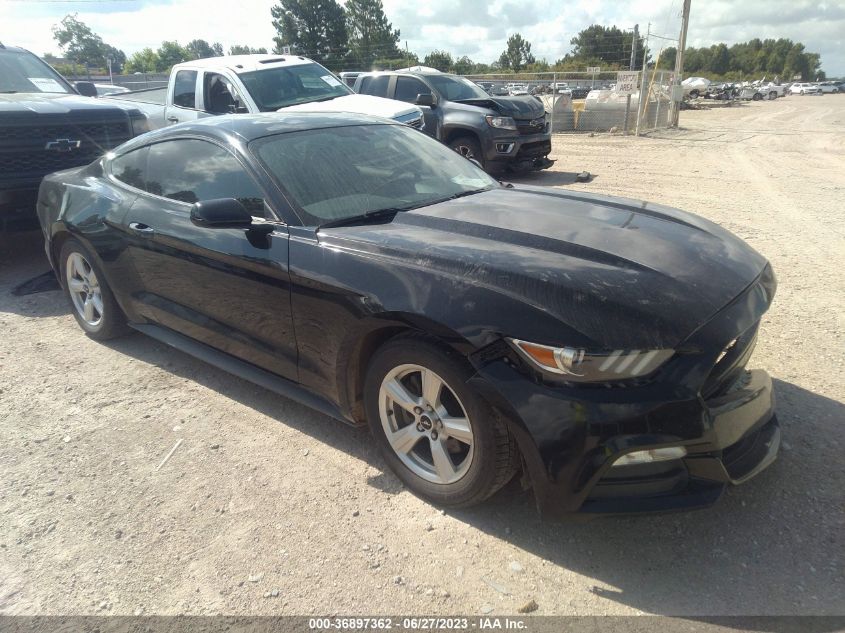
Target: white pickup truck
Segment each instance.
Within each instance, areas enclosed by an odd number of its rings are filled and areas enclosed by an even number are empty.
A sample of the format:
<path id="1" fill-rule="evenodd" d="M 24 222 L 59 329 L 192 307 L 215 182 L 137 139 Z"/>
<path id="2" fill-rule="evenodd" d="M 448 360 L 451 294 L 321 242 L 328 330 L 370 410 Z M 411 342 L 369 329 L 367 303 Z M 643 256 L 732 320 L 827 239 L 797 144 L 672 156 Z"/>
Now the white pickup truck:
<path id="1" fill-rule="evenodd" d="M 105 98 L 139 109 L 146 115 L 149 129 L 221 114 L 270 112 L 295 110 L 364 113 L 392 119 L 416 128 L 423 128 L 423 113 L 417 106 L 390 99 L 356 94 L 327 69 L 310 59 L 294 55 L 269 55 L 256 54 L 207 58 L 178 64 L 172 69 L 167 87 L 135 91 Z"/>

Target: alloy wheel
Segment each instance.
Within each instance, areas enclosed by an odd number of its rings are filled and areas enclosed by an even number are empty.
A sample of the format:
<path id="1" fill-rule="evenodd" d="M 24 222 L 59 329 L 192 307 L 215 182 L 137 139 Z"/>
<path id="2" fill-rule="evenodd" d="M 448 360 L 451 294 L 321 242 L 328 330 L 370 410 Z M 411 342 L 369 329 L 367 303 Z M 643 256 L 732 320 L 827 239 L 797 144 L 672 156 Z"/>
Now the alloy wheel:
<path id="1" fill-rule="evenodd" d="M 465 476 L 473 459 L 474 437 L 470 420 L 465 408 L 454 391 L 439 375 L 427 368 L 416 364 L 403 364 L 392 369 L 382 380 L 379 395 L 379 417 L 388 442 L 396 455 L 409 470 L 424 480 L 438 484 L 451 484 Z"/>
<path id="2" fill-rule="evenodd" d="M 90 326 L 95 328 L 99 326 L 102 321 L 104 313 L 103 300 L 100 285 L 95 273 L 89 262 L 79 252 L 74 252 L 69 255 L 66 264 L 66 280 L 70 296 L 74 306 L 81 318 Z"/>
<path id="3" fill-rule="evenodd" d="M 475 159 L 476 157 L 474 153 L 472 148 L 464 145 L 458 145 L 453 149 L 463 156 L 468 159 Z"/>

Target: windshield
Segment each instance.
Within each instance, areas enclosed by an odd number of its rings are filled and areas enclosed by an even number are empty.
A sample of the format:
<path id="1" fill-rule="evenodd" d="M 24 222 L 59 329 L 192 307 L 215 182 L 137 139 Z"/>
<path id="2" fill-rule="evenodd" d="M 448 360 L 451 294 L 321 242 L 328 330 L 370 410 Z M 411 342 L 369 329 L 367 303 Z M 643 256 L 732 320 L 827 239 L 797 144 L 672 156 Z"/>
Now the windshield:
<path id="1" fill-rule="evenodd" d="M 56 93 L 68 94 L 72 91 L 62 82 L 60 77 L 46 64 L 30 53 L 21 51 L 3 51 L 0 55 L 0 93 L 33 92 Z"/>
<path id="2" fill-rule="evenodd" d="M 287 106 L 344 96 L 353 93 L 346 85 L 332 75 L 330 71 L 315 62 L 291 66 L 271 68 L 240 74 L 240 78 L 261 112 L 271 112 Z"/>
<path id="3" fill-rule="evenodd" d="M 387 209 L 406 209 L 429 205 L 453 196 L 497 187 L 498 183 L 475 165 L 454 151 L 425 135 L 404 125 L 372 124 L 305 130 L 266 137 L 251 143 L 250 148 L 299 210 L 305 224 L 313 226 Z"/>
<path id="4" fill-rule="evenodd" d="M 461 77 L 446 75 L 426 75 L 426 79 L 446 100 L 455 101 L 470 99 L 488 99 L 489 97 L 478 85 L 471 81 Z"/>

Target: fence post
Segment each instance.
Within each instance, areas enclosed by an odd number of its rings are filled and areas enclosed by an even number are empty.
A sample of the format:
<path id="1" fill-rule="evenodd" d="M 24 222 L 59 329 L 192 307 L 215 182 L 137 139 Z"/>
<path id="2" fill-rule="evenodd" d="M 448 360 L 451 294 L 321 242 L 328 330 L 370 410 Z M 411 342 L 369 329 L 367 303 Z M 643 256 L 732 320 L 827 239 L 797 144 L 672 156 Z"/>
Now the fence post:
<path id="1" fill-rule="evenodd" d="M 553 75 L 551 101 L 550 133 L 554 133 L 554 127 L 555 105 L 555 100 L 557 92 L 556 83 L 556 71 Z"/>

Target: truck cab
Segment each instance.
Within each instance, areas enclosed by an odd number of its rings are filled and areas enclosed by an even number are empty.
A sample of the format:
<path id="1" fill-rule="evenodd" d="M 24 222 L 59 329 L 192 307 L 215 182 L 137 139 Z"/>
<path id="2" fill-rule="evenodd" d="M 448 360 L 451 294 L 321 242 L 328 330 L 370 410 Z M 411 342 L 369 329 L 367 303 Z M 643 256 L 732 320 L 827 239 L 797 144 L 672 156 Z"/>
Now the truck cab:
<path id="1" fill-rule="evenodd" d="M 278 55 L 253 54 L 207 58 L 177 64 L 172 69 L 166 92 L 159 89 L 140 91 L 117 96 L 118 101 L 133 101 L 148 115 L 151 129 L 222 114 L 291 111 L 317 111 L 361 113 L 385 117 L 419 128 L 423 126 L 422 112 L 418 107 L 389 100 L 358 95 L 330 71 L 313 60 L 298 55 Z"/>

